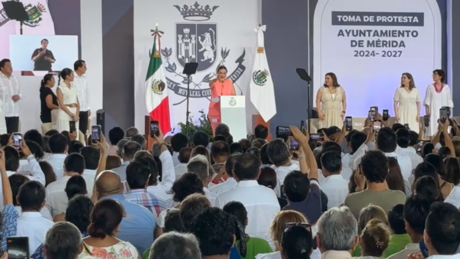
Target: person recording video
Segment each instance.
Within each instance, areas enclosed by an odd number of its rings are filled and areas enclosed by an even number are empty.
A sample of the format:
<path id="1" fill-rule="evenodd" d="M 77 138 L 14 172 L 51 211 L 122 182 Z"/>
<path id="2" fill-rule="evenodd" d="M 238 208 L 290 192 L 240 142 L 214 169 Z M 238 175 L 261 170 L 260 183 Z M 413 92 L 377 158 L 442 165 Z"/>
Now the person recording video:
<path id="1" fill-rule="evenodd" d="M 41 48 L 39 48 L 35 49 L 32 55 L 32 61 L 34 61 L 34 71 L 52 71 L 52 63 L 56 62 L 56 61 L 52 52 L 48 49 L 47 48 L 49 43 L 47 39 L 42 39 L 41 42 Z"/>

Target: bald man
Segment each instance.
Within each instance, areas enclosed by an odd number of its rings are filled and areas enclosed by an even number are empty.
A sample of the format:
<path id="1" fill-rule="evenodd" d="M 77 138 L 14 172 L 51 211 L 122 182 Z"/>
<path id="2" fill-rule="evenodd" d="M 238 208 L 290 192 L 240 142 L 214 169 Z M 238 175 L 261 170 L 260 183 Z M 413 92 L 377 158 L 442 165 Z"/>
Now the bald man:
<path id="1" fill-rule="evenodd" d="M 153 239 L 156 223 L 152 212 L 140 205 L 127 201 L 123 194 L 123 185 L 118 174 L 112 171 L 104 171 L 97 177 L 96 184 L 97 197 L 99 200 L 106 199 L 113 199 L 119 202 L 124 208 L 126 216 L 123 218 L 117 238 L 131 243 L 140 251 L 144 251 L 150 247 L 154 240 Z"/>

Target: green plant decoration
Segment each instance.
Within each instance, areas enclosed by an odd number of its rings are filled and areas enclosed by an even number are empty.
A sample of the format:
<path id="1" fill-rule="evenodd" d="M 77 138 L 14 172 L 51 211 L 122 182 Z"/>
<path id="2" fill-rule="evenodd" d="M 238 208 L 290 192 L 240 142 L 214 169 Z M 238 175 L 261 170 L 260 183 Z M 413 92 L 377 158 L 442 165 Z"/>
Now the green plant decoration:
<path id="1" fill-rule="evenodd" d="M 209 141 L 212 141 L 212 131 L 211 124 L 207 116 L 203 110 L 199 110 L 200 115 L 198 118 L 198 120 L 194 120 L 194 116 L 189 116 L 188 120 L 189 120 L 188 126 L 184 123 L 178 123 L 181 128 L 181 133 L 187 135 L 190 140 L 192 139 L 194 134 L 199 131 L 207 133 L 209 137 Z"/>

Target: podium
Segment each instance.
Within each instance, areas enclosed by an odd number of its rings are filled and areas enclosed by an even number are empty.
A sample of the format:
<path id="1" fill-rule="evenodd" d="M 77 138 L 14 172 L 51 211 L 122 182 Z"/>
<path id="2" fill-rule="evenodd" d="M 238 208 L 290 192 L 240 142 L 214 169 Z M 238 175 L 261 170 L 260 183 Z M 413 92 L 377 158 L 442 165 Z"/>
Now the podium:
<path id="1" fill-rule="evenodd" d="M 236 142 L 242 139 L 247 139 L 246 107 L 245 103 L 247 98 L 244 96 L 221 96 L 220 102 L 221 112 L 221 123 L 227 124 L 229 128 L 234 141 Z"/>

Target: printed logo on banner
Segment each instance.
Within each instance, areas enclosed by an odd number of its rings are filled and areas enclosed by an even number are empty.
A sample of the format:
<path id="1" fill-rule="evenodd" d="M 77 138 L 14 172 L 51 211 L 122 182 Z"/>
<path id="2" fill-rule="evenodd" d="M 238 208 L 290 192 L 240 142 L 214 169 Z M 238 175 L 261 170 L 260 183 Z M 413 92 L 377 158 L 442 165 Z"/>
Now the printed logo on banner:
<path id="1" fill-rule="evenodd" d="M 268 75 L 269 77 L 269 72 L 266 70 L 255 70 L 252 77 L 254 83 L 259 86 L 264 86 L 267 80 Z"/>
<path id="2" fill-rule="evenodd" d="M 28 4 L 24 6 L 29 17 L 29 20 L 24 22 L 24 25 L 31 27 L 35 27 L 39 26 L 42 20 L 41 16 L 46 12 L 46 9 L 44 5 L 40 3 L 36 4 L 38 5 Z M 1 8 L 0 13 L 0 27 L 4 25 L 8 22 L 10 21 L 10 19 L 6 14 L 5 10 Z"/>
<path id="3" fill-rule="evenodd" d="M 173 48 L 166 47 L 161 49 L 161 53 L 164 58 L 164 65 L 169 77 L 167 75 L 167 87 L 177 95 L 184 97 L 181 101 L 172 104 L 177 106 L 187 100 L 187 83 L 190 83 L 190 98 L 205 98 L 210 99 L 211 92 L 209 88 L 209 82 L 216 77 L 215 67 L 224 65 L 231 50 L 224 47 L 218 48 L 218 23 L 208 23 L 211 17 L 219 6 L 202 6 L 197 2 L 191 6 L 185 4 L 181 7 L 178 5 L 171 6 L 179 11 L 184 21 L 176 24 L 176 33 L 175 38 L 177 43 L 173 55 Z M 245 49 L 242 53 L 234 62 L 236 66 L 230 74 L 229 70 L 228 78 L 232 80 L 236 87 L 240 88 L 235 84 L 247 68 L 243 65 L 245 54 Z M 190 77 L 190 82 L 187 76 L 182 74 L 182 69 L 188 62 L 198 62 L 197 73 Z M 177 61 L 182 68 L 178 68 L 175 62 L 171 59 L 175 56 Z M 211 72 L 204 72 L 212 68 Z M 182 81 L 175 79 L 180 77 Z"/>

